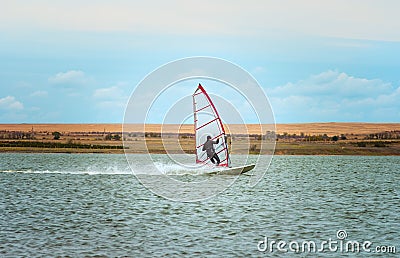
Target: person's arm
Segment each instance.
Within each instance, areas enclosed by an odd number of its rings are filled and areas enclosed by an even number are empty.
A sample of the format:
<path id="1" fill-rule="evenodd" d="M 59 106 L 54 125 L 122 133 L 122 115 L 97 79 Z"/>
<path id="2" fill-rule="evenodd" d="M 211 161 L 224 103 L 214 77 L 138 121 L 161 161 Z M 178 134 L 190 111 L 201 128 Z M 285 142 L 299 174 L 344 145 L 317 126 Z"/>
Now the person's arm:
<path id="1" fill-rule="evenodd" d="M 219 138 L 217 138 L 217 140 L 212 143 L 217 144 L 219 143 Z"/>

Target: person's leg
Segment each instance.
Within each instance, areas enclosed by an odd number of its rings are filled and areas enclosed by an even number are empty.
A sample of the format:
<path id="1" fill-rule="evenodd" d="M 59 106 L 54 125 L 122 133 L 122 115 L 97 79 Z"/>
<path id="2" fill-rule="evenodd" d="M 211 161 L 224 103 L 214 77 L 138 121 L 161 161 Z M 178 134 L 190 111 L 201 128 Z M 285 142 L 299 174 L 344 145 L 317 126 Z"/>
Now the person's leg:
<path id="1" fill-rule="evenodd" d="M 218 165 L 220 164 L 220 160 L 217 154 L 214 154 L 213 158 L 215 158 L 217 162 L 217 166 Z"/>
<path id="2" fill-rule="evenodd" d="M 210 160 L 214 165 L 215 163 L 214 157 L 213 155 L 210 159 Z"/>

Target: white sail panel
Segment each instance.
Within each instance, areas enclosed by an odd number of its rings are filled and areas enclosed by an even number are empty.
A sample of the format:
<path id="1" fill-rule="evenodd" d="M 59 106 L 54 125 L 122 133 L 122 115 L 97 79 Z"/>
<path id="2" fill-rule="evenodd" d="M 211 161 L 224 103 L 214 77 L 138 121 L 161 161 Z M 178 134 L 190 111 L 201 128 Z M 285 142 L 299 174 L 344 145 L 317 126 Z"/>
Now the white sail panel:
<path id="1" fill-rule="evenodd" d="M 207 93 L 201 85 L 200 83 L 193 95 L 194 123 L 196 142 L 196 163 L 212 164 L 205 151 L 202 150 L 204 144 L 207 140 L 207 136 L 211 136 L 212 140 L 216 140 L 219 139 L 218 144 L 214 144 L 215 152 L 221 161 L 219 166 L 230 167 L 230 162 L 225 132 L 221 119 L 212 101 Z"/>

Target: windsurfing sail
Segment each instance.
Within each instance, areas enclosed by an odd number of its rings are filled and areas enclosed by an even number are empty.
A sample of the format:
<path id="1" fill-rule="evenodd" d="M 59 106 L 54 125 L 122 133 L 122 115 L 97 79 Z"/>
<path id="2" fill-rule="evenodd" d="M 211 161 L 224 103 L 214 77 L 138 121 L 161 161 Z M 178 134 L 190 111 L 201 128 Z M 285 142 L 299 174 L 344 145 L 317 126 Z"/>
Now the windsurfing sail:
<path id="1" fill-rule="evenodd" d="M 207 136 L 211 136 L 212 141 L 219 139 L 217 144 L 214 145 L 215 151 L 220 160 L 219 166 L 226 167 L 230 167 L 230 160 L 229 156 L 227 139 L 222 121 L 210 97 L 202 86 L 203 85 L 199 84 L 193 95 L 194 126 L 196 142 L 196 163 L 213 164 L 207 155 L 206 151 L 203 151 L 203 145 L 207 140 Z"/>

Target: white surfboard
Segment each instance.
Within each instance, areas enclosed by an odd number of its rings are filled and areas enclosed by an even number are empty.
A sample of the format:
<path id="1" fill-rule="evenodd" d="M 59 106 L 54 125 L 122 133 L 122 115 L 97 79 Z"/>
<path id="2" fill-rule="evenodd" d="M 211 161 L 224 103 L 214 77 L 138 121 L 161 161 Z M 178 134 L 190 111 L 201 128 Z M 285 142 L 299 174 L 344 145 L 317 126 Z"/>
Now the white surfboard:
<path id="1" fill-rule="evenodd" d="M 226 168 L 218 168 L 218 167 L 213 170 L 209 172 L 206 172 L 206 174 L 211 175 L 238 175 L 243 174 L 251 170 L 255 167 L 255 164 L 251 164 L 251 165 L 240 166 L 236 167 Z"/>

